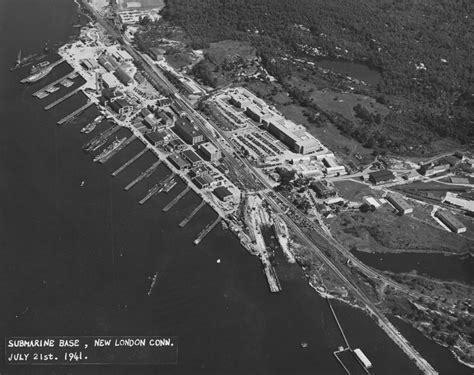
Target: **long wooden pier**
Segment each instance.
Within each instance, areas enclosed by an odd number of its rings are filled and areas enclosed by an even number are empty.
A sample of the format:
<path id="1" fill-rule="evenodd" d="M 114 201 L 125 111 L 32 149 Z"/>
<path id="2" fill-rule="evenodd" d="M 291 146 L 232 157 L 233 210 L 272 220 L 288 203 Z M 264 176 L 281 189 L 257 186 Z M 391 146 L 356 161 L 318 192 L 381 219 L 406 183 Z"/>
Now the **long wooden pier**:
<path id="1" fill-rule="evenodd" d="M 126 168 L 129 166 L 148 151 L 148 147 L 147 149 L 146 147 L 138 153 L 125 163 L 112 173 L 112 176 L 116 176 Z"/>
<path id="2" fill-rule="evenodd" d="M 206 203 L 203 199 L 198 206 L 184 219 L 179 223 L 179 227 L 184 227 L 196 214 Z"/>
<path id="3" fill-rule="evenodd" d="M 270 264 L 264 264 L 264 273 L 267 279 L 268 284 L 271 292 L 274 293 L 281 292 L 282 288 L 275 270 L 273 266 Z"/>
<path id="4" fill-rule="evenodd" d="M 194 244 L 197 245 L 206 237 L 222 219 L 220 216 L 217 219 L 210 223 L 202 230 L 194 241 Z"/>
<path id="5" fill-rule="evenodd" d="M 153 172 L 162 162 L 163 161 L 159 160 L 156 162 L 145 171 L 143 172 L 127 185 L 127 186 L 123 189 L 127 191 L 129 190 L 144 178 L 149 177 Z"/>
<path id="6" fill-rule="evenodd" d="M 83 150 L 88 151 L 89 151 L 93 150 L 95 146 L 103 142 L 109 137 L 118 131 L 122 127 L 119 125 L 114 125 L 109 128 L 98 135 L 94 138 L 92 139 L 84 145 L 83 146 Z"/>
<path id="7" fill-rule="evenodd" d="M 69 98 L 78 93 L 81 89 L 81 87 L 79 87 L 69 93 L 66 94 L 60 98 L 44 107 L 45 110 L 48 110 L 59 104 Z"/>
<path id="8" fill-rule="evenodd" d="M 151 188 L 149 190 L 147 194 L 143 199 L 139 201 L 139 204 L 142 205 L 148 201 L 151 198 L 162 191 L 164 185 L 173 179 L 175 175 L 176 174 L 172 173 L 171 174 L 155 185 Z"/>
<path id="9" fill-rule="evenodd" d="M 184 197 L 191 189 L 189 186 L 185 186 L 187 187 L 180 193 L 169 203 L 161 210 L 164 212 L 168 212 L 180 199 Z"/>
<path id="10" fill-rule="evenodd" d="M 102 158 L 101 157 L 100 163 L 105 163 L 109 160 L 116 154 L 127 146 L 134 141 L 137 137 L 133 134 L 119 146 L 114 150 L 107 155 Z"/>
<path id="11" fill-rule="evenodd" d="M 61 125 L 73 118 L 86 109 L 94 104 L 92 101 L 88 101 L 88 102 L 68 115 L 63 118 L 56 123 L 59 125 Z"/>
<path id="12" fill-rule="evenodd" d="M 341 333 L 341 334 L 346 345 L 346 348 L 351 349 L 349 343 L 339 322 L 336 314 L 332 306 L 331 302 L 329 298 L 326 298 L 326 300 L 329 306 L 333 316 Z"/>

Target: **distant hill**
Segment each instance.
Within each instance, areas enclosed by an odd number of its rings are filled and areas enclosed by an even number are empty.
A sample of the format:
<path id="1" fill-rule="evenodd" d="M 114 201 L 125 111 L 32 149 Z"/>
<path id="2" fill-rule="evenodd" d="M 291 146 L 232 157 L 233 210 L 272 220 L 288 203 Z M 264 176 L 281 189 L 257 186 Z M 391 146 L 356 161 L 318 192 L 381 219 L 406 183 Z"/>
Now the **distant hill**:
<path id="1" fill-rule="evenodd" d="M 317 47 L 318 53 L 328 56 L 362 61 L 381 72 L 383 80 L 372 90 L 371 94 L 397 107 L 397 111 L 386 119 L 388 137 L 391 130 L 399 132 L 400 126 L 409 130 L 410 138 L 419 135 L 419 142 L 431 142 L 437 138 L 449 136 L 461 143 L 474 142 L 474 113 L 471 99 L 467 96 L 474 81 L 474 2 L 470 0 L 301 0 L 294 1 L 281 0 L 167 0 L 162 13 L 164 19 L 184 29 L 196 48 L 207 47 L 209 43 L 229 39 L 252 41 L 268 70 L 280 80 L 284 80 L 293 74 L 290 68 L 281 59 L 285 54 L 300 55 L 309 54 L 307 46 Z"/>

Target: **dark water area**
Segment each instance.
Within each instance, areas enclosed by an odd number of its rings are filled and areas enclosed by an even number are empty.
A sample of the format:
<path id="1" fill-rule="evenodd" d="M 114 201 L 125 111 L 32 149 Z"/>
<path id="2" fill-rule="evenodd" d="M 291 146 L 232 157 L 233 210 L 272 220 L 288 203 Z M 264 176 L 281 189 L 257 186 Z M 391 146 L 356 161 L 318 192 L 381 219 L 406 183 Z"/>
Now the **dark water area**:
<path id="1" fill-rule="evenodd" d="M 104 120 L 91 135 L 80 134 L 80 129 L 98 115 L 92 107 L 75 120 L 62 126 L 55 125 L 58 120 L 84 103 L 85 97 L 77 95 L 47 112 L 42 108 L 58 95 L 42 100 L 32 97 L 32 93 L 65 74 L 68 68 L 65 63 L 43 80 L 27 87 L 17 82 L 28 73 L 24 70 L 7 72 L 20 47 L 28 53 L 38 51 L 47 39 L 52 44 L 67 40 L 75 30 L 70 26 L 78 21 L 73 1 L 57 0 L 2 0 L 0 4 L 0 125 L 0 338 L 0 373 L 5 374 L 199 374 L 345 374 L 331 353 L 343 342 L 326 302 L 314 292 L 297 266 L 287 264 L 280 251 L 275 251 L 276 267 L 283 289 L 278 295 L 270 294 L 258 260 L 245 251 L 234 236 L 218 226 L 196 247 L 192 242 L 204 226 L 217 216 L 207 205 L 182 229 L 177 225 L 201 201 L 197 195 L 189 193 L 167 214 L 160 210 L 185 187 L 181 181 L 171 192 L 157 195 L 143 205 L 137 204 L 150 188 L 170 172 L 161 164 L 153 174 L 126 192 L 123 188 L 157 159 L 149 151 L 115 178 L 110 174 L 143 148 L 136 140 L 104 164 L 92 163 L 93 156 L 82 151 L 83 144 L 111 125 Z M 176 366 L 5 366 L 4 338 L 11 336 L 57 336 L 62 335 L 179 335 L 179 358 Z M 392 341 L 364 313 L 338 304 L 336 310 L 351 342 L 362 349 L 374 364 L 374 374 L 419 374 L 418 370 Z M 451 362 L 452 355 L 442 348 L 437 358 L 455 369 L 461 366 Z M 152 277 L 157 272 L 158 278 L 152 293 L 148 295 Z M 130 131 L 123 129 L 116 136 L 128 136 Z M 307 349 L 300 346 L 302 341 L 308 342 Z M 72 90 L 61 88 L 63 94 Z M 431 343 L 421 340 L 421 346 Z"/>
<path id="2" fill-rule="evenodd" d="M 355 62 L 346 60 L 338 59 L 329 59 L 319 58 L 314 60 L 317 66 L 326 69 L 339 73 L 347 75 L 355 79 L 363 81 L 370 85 L 376 85 L 381 81 L 382 77 L 381 73 L 378 71 L 361 62 Z"/>
<path id="3" fill-rule="evenodd" d="M 460 256 L 448 256 L 441 254 L 416 254 L 402 253 L 398 254 L 386 253 L 368 253 L 355 250 L 353 254 L 366 264 L 380 270 L 398 273 L 406 273 L 414 270 L 419 274 L 429 276 L 440 280 L 457 281 L 472 284 L 474 283 L 474 257 L 468 255 Z"/>

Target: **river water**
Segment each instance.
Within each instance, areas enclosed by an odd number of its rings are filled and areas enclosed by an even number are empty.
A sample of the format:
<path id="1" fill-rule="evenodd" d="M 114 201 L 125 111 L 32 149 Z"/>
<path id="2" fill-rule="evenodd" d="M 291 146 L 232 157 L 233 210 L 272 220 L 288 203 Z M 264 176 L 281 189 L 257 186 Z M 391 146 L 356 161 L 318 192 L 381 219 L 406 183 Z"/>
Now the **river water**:
<path id="1" fill-rule="evenodd" d="M 201 229 L 217 215 L 207 206 L 182 230 L 177 225 L 199 202 L 197 195 L 189 194 L 178 203 L 173 210 L 165 214 L 160 209 L 184 188 L 181 182 L 168 194 L 158 195 L 142 206 L 137 204 L 150 187 L 169 172 L 162 166 L 148 179 L 126 192 L 122 188 L 154 161 L 148 153 L 114 179 L 112 172 L 143 147 L 136 141 L 103 165 L 96 164 L 80 148 L 93 134 L 84 136 L 79 129 L 98 114 L 92 109 L 70 124 L 56 126 L 56 121 L 86 100 L 80 94 L 46 112 L 43 106 L 65 93 L 65 88 L 42 101 L 30 96 L 33 92 L 66 73 L 69 69 L 64 63 L 42 81 L 27 87 L 17 82 L 28 73 L 24 70 L 7 72 L 20 47 L 26 53 L 37 52 L 48 39 L 51 45 L 67 40 L 77 30 L 71 27 L 78 19 L 73 1 L 57 0 L 1 0 L 0 5 L 0 153 L 0 370 L 2 374 L 161 374 L 345 374 L 331 354 L 343 342 L 327 305 L 309 286 L 298 268 L 281 260 L 277 267 L 283 289 L 282 294 L 270 295 L 258 259 L 247 254 L 234 236 L 218 227 L 196 247 L 192 242 Z M 43 335 L 179 335 L 179 358 L 176 366 L 26 366 L 6 367 L 4 359 L 4 338 L 10 336 L 38 336 Z M 420 373 L 403 353 L 366 315 L 345 305 L 334 304 L 352 347 L 361 347 L 374 365 L 373 374 L 416 374 Z M 435 359 L 450 374 L 470 373 L 448 352 L 441 348 Z M 412 329 L 411 333 L 421 347 L 432 344 Z M 158 272 L 156 285 L 149 297 L 150 278 Z M 309 342 L 307 348 L 300 348 L 301 341 Z M 117 136 L 128 135 L 127 131 L 121 130 Z M 109 125 L 103 122 L 99 129 L 105 129 Z"/>

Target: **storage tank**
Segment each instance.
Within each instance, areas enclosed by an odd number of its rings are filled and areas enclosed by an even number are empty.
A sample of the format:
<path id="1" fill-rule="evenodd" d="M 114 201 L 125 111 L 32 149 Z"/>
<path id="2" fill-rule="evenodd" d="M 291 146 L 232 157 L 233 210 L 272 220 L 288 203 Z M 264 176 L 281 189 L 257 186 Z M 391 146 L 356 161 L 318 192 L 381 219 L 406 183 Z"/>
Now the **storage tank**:
<path id="1" fill-rule="evenodd" d="M 358 348 L 354 350 L 354 352 L 365 367 L 367 369 L 371 368 L 372 366 L 371 362 L 370 361 L 361 350 L 361 349 Z"/>

